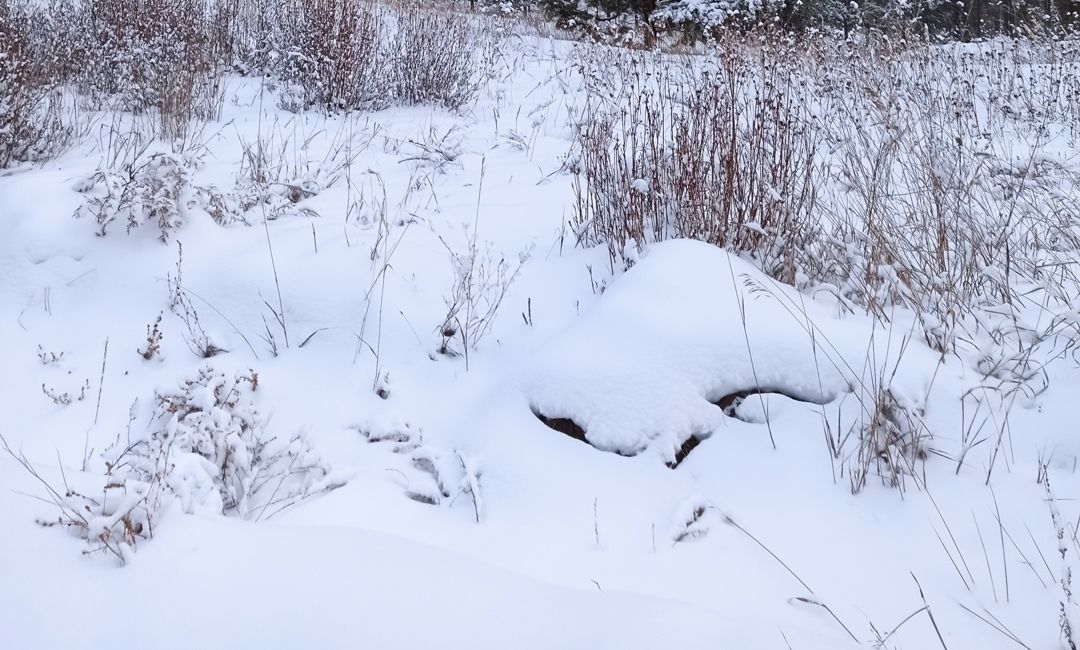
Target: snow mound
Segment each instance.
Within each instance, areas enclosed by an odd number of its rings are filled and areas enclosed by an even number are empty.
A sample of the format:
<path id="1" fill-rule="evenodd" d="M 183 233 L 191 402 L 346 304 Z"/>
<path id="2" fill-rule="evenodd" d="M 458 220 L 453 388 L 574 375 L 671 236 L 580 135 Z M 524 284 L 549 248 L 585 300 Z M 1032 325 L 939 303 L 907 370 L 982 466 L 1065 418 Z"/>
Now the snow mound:
<path id="1" fill-rule="evenodd" d="M 842 317 L 837 307 L 802 294 L 765 276 L 749 263 L 715 246 L 688 240 L 674 240 L 652 246 L 640 262 L 612 284 L 595 305 L 566 331 L 539 350 L 523 377 L 522 388 L 535 413 L 549 422 L 570 420 L 584 431 L 585 440 L 598 449 L 631 456 L 652 449 L 671 465 L 687 440 L 706 438 L 723 425 L 726 417 L 720 405 L 734 394 L 773 391 L 804 401 L 827 403 L 845 392 L 869 390 L 884 376 L 889 388 L 920 404 L 931 363 L 928 348 L 903 342 L 905 332 L 881 333 L 867 317 Z"/>

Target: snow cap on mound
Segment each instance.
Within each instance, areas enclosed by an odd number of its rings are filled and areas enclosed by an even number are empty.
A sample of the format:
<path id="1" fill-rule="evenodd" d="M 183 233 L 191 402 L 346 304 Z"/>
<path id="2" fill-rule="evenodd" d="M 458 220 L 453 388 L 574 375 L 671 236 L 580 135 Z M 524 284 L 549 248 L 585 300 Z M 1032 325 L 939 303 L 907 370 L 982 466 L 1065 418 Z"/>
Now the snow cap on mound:
<path id="1" fill-rule="evenodd" d="M 596 448 L 631 456 L 651 447 L 670 463 L 688 437 L 709 437 L 726 419 L 716 401 L 740 391 L 778 392 L 803 400 L 825 403 L 848 391 L 870 390 L 876 376 L 892 377 L 892 387 L 918 403 L 923 377 L 909 368 L 935 365 L 913 363 L 910 357 L 930 354 L 924 347 L 909 344 L 901 359 L 903 332 L 874 335 L 873 323 L 866 317 L 839 318 L 836 309 L 770 279 L 746 261 L 715 246 L 688 240 L 676 240 L 654 245 L 640 262 L 617 280 L 579 321 L 539 351 L 523 378 L 523 389 L 535 412 L 547 418 L 568 418 L 584 429 L 586 440 Z"/>

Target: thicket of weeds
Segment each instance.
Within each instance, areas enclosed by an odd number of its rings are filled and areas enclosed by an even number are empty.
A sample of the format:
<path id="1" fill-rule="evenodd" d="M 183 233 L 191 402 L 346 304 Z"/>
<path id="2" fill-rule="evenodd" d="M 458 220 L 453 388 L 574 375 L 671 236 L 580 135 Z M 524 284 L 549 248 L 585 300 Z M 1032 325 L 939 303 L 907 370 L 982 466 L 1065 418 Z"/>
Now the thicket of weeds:
<path id="1" fill-rule="evenodd" d="M 431 104 L 459 110 L 476 98 L 497 54 L 497 40 L 490 24 L 480 17 L 415 2 L 387 4 L 368 0 L 115 0 L 51 0 L 46 3 L 5 0 L 0 4 L 0 166 L 43 159 L 59 150 L 57 134 L 77 110 L 119 110 L 155 118 L 157 135 L 164 141 L 185 141 L 200 124 L 220 116 L 225 75 L 229 72 L 264 76 L 280 86 L 280 102 L 285 109 L 343 111 L 400 105 Z M 56 94 L 62 93 L 78 101 L 62 110 Z"/>
<path id="2" fill-rule="evenodd" d="M 480 16 L 450 12 L 420 2 L 382 3 L 368 0 L 53 0 L 47 3 L 2 0 L 0 12 L 0 166 L 47 160 L 75 139 L 74 134 L 97 133 L 102 156 L 98 171 L 78 184 L 88 201 L 76 214 L 93 216 L 101 236 L 119 219 L 130 233 L 144 223 L 155 225 L 159 241 L 168 242 L 194 209 L 204 211 L 219 223 L 251 222 L 256 207 L 269 219 L 288 213 L 307 213 L 294 205 L 335 181 L 334 161 L 324 161 L 324 170 L 311 171 L 309 161 L 292 161 L 296 175 L 282 178 L 288 152 L 298 156 L 286 126 L 277 120 L 261 129 L 256 142 L 244 142 L 245 154 L 237 186 L 231 190 L 193 181 L 205 157 L 207 140 L 221 134 L 211 123 L 220 118 L 227 79 L 237 74 L 261 78 L 260 100 L 293 111 L 319 110 L 334 113 L 423 104 L 462 109 L 477 97 L 497 55 L 498 38 L 491 22 Z"/>
<path id="3" fill-rule="evenodd" d="M 917 335 L 943 356 L 959 356 L 983 376 L 979 408 L 1009 409 L 1018 395 L 1034 396 L 1047 387 L 1047 363 L 1076 353 L 1080 330 L 1076 313 L 1080 251 L 1080 172 L 1075 157 L 1080 111 L 1080 42 L 1069 40 L 1007 40 L 947 47 L 877 38 L 857 44 L 776 34 L 729 34 L 705 57 L 597 48 L 581 48 L 576 61 L 585 79 L 586 97 L 572 163 L 577 173 L 574 227 L 580 243 L 608 246 L 613 272 L 630 266 L 647 243 L 687 236 L 728 248 L 748 258 L 776 280 L 815 294 L 829 293 L 844 311 L 866 311 L 887 329 L 898 314 L 915 314 Z M 867 434 L 852 439 L 872 440 L 893 409 L 886 385 L 862 392 L 878 396 L 864 404 Z M 889 454 L 859 448 L 858 468 Z M 972 443 L 966 435 L 959 463 Z M 895 484 L 895 466 L 885 472 Z"/>
<path id="4" fill-rule="evenodd" d="M 732 37 L 733 41 L 704 59 L 596 49 L 583 50 L 581 60 L 587 79 L 589 118 L 581 123 L 577 223 L 585 243 L 607 243 L 614 264 L 632 263 L 634 248 L 671 237 L 694 237 L 748 254 L 769 274 L 786 283 L 831 290 L 844 302 L 885 317 L 894 306 L 907 306 L 923 316 L 928 344 L 944 353 L 952 349 L 972 306 L 1029 301 L 1034 287 L 1050 302 L 1067 303 L 1077 289 L 1072 253 L 1080 247 L 1080 210 L 1072 199 L 1078 176 L 1072 160 L 1080 96 L 1080 45 L 1070 42 L 999 42 L 961 49 L 879 43 L 853 47 L 833 42 Z"/>

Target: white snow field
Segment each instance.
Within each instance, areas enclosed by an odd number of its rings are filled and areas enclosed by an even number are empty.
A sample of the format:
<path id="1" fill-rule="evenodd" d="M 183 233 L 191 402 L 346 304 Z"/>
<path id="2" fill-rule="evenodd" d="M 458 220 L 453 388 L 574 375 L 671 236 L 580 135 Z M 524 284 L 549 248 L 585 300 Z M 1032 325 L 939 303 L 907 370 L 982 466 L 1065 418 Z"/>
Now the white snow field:
<path id="1" fill-rule="evenodd" d="M 0 648 L 683 648 L 906 649 L 1067 648 L 1072 622 L 1080 623 L 1071 585 L 1077 554 L 1080 369 L 1068 341 L 1036 349 L 1040 369 L 1015 389 L 979 364 L 1010 342 L 976 328 L 946 354 L 928 347 L 921 318 L 901 305 L 870 313 L 803 278 L 794 288 L 761 271 L 759 258 L 676 236 L 614 255 L 575 227 L 575 133 L 585 105 L 582 46 L 535 35 L 514 37 L 477 99 L 460 111 L 418 106 L 337 114 L 279 109 L 279 87 L 256 77 L 225 76 L 223 109 L 182 152 L 159 138 L 137 159 L 186 177 L 166 243 L 154 216 L 130 229 L 126 212 L 102 226 L 89 203 L 106 192 L 92 177 L 120 148 L 115 133 L 149 128 L 136 117 L 89 111 L 77 142 L 54 160 L 0 171 L 0 434 L 11 452 L 0 454 Z M 237 202 L 252 149 L 272 151 L 277 176 L 238 220 L 215 220 L 211 185 Z M 1002 317 L 1019 333 L 1078 318 L 1075 293 L 1064 307 L 1035 299 Z M 1077 150 L 1066 124 L 1044 143 L 1013 143 L 1071 166 Z M 138 215 L 163 197 L 152 191 L 136 200 Z"/>

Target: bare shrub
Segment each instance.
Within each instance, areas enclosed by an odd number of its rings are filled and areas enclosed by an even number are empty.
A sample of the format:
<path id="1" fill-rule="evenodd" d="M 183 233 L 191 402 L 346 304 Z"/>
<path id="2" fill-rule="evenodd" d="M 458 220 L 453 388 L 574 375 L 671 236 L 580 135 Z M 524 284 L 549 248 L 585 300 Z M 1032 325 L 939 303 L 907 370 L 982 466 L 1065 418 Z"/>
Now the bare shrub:
<path id="1" fill-rule="evenodd" d="M 37 356 L 40 362 L 44 366 L 54 366 L 59 364 L 63 359 L 65 353 L 62 351 L 58 353 L 54 351 L 49 351 L 39 344 L 37 348 Z"/>
<path id="2" fill-rule="evenodd" d="M 295 110 L 319 106 L 331 110 L 352 110 L 385 106 L 390 98 L 385 67 L 386 51 L 382 41 L 387 27 L 384 7 L 366 0 L 289 0 L 283 5 L 289 16 L 284 36 L 286 56 L 283 77 L 298 87 L 299 93 L 285 93 L 283 101 L 286 107 Z"/>
<path id="3" fill-rule="evenodd" d="M 385 5 L 367 0 L 286 0 L 279 5 L 278 19 L 284 27 L 274 32 L 286 54 L 279 72 L 288 85 L 283 96 L 283 106 L 293 111 L 317 106 L 332 111 L 382 108 L 394 104 L 434 104 L 457 110 L 477 97 L 485 74 L 494 56 L 494 37 L 479 19 L 417 3 Z"/>
<path id="4" fill-rule="evenodd" d="M 5 1 L 0 4 L 0 170 L 18 161 L 40 161 L 56 153 L 64 143 L 67 133 L 61 118 L 59 99 L 46 78 L 32 51 L 32 23 L 35 17 L 25 7 Z"/>
<path id="5" fill-rule="evenodd" d="M 160 358 L 161 354 L 161 346 L 163 335 L 161 328 L 161 322 L 164 314 L 160 313 L 152 324 L 147 325 L 147 333 L 146 340 L 142 348 L 137 350 L 138 354 L 145 360 L 149 361 L 156 356 Z"/>
<path id="6" fill-rule="evenodd" d="M 450 252 L 454 281 L 450 295 L 445 298 L 447 312 L 439 331 L 441 341 L 439 353 L 453 356 L 463 353 L 468 369 L 469 353 L 490 333 L 496 315 L 520 270 L 525 258 L 512 262 L 501 256 L 494 256 L 489 248 L 483 252 L 473 240 L 465 253 Z"/>
<path id="7" fill-rule="evenodd" d="M 211 13 L 211 4 L 202 0 L 59 0 L 34 15 L 48 26 L 38 36 L 37 56 L 48 61 L 49 76 L 56 82 L 73 84 L 84 95 L 100 105 L 113 106 L 137 112 L 154 112 L 161 134 L 168 139 L 184 137 L 192 121 L 213 119 L 219 111 L 221 98 L 219 60 L 225 56 L 222 43 L 216 37 L 212 19 L 225 17 Z"/>
<path id="8" fill-rule="evenodd" d="M 227 194 L 223 212 L 230 218 L 248 223 L 252 216 L 272 220 L 287 216 L 317 216 L 316 212 L 304 205 L 304 201 L 317 195 L 346 176 L 345 172 L 359 155 L 369 146 L 374 135 L 369 130 L 340 129 L 328 144 L 326 152 L 321 158 L 311 155 L 309 145 L 320 133 L 316 131 L 309 132 L 295 118 L 283 121 L 276 118 L 262 129 L 254 140 L 250 141 L 238 135 L 243 152 L 234 187 Z M 248 215 L 257 208 L 258 214 Z"/>
<path id="9" fill-rule="evenodd" d="M 159 134 L 166 140 L 186 139 L 193 125 L 219 117 L 223 100 L 223 71 L 228 68 L 266 74 L 284 81 L 280 103 L 291 111 L 318 107 L 332 111 L 376 109 L 395 104 L 431 103 L 457 110 L 476 97 L 495 56 L 494 34 L 483 18 L 443 12 L 423 4 L 387 5 L 369 0 L 278 0 L 263 4 L 248 0 L 53 0 L 49 4 L 17 9 L 5 2 L 4 27 L 0 39 L 5 54 L 0 60 L 0 81 L 11 96 L 3 120 L 18 124 L 22 142 L 45 143 L 45 138 L 30 138 L 28 129 L 43 122 L 26 117 L 48 101 L 40 81 L 75 89 L 92 108 L 115 108 L 154 116 Z M 26 61 L 35 62 L 31 85 Z M 4 156 L 27 156 L 24 151 Z"/>
<path id="10" fill-rule="evenodd" d="M 42 393 L 52 401 L 55 405 L 63 407 L 71 405 L 75 401 L 82 401 L 87 397 L 87 393 L 90 389 L 89 380 L 85 380 L 78 392 L 73 395 L 71 392 L 58 390 L 43 383 L 41 387 Z"/>
<path id="11" fill-rule="evenodd" d="M 858 493 L 866 486 L 868 478 L 877 475 L 886 486 L 903 488 L 904 477 L 914 473 L 917 461 L 925 459 L 927 455 L 926 441 L 928 433 L 922 423 L 917 409 L 898 398 L 889 387 L 878 386 L 870 395 L 861 397 L 863 407 L 867 412 L 862 415 L 856 434 L 857 448 L 850 469 L 849 476 L 852 493 Z"/>
<path id="12" fill-rule="evenodd" d="M 819 137 L 801 106 L 805 98 L 795 69 L 780 62 L 763 65 L 743 48 L 730 48 L 697 70 L 695 60 L 662 60 L 653 55 L 634 53 L 604 54 L 599 61 L 585 61 L 593 104 L 585 109 L 591 116 L 581 127 L 581 170 L 575 218 L 585 243 L 607 243 L 613 263 L 631 264 L 638 249 L 649 242 L 687 236 L 758 256 L 763 269 L 786 282 L 795 282 L 795 252 L 815 230 L 809 215 L 815 204 L 816 149 Z M 612 83 L 605 79 L 616 66 L 623 74 Z M 762 56 L 784 56 L 778 46 L 767 50 Z"/>
<path id="13" fill-rule="evenodd" d="M 183 285 L 183 245 L 178 242 L 178 255 L 175 273 L 169 273 L 167 277 L 167 283 L 169 291 L 169 308 L 179 318 L 185 329 L 184 339 L 190 350 L 198 357 L 205 359 L 211 358 L 225 351 L 214 343 L 203 327 L 197 310 L 192 302 L 190 295 Z"/>
<path id="14" fill-rule="evenodd" d="M 475 18 L 457 13 L 406 2 L 396 16 L 392 39 L 388 46 L 391 54 L 394 98 L 405 105 L 434 104 L 457 110 L 470 102 L 478 95 L 486 70 L 490 65 L 493 54 L 493 37 Z"/>

